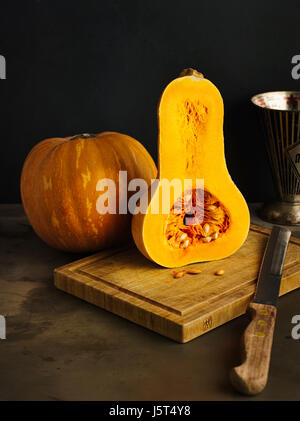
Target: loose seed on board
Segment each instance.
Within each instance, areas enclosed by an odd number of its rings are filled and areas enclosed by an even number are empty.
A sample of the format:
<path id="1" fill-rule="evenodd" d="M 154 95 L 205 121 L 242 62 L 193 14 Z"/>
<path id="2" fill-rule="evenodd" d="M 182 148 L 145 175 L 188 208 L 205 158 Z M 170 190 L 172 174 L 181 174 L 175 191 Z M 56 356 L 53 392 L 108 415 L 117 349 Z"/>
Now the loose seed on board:
<path id="1" fill-rule="evenodd" d="M 212 239 L 217 239 L 218 237 L 218 232 L 216 232 L 211 235 Z"/>
<path id="2" fill-rule="evenodd" d="M 203 230 L 205 234 L 208 234 L 210 230 L 210 225 L 207 223 L 203 225 Z"/>
<path id="3" fill-rule="evenodd" d="M 210 242 L 212 238 L 210 237 L 203 237 L 202 240 L 205 244 L 206 243 Z"/>
<path id="4" fill-rule="evenodd" d="M 214 273 L 216 274 L 214 275 L 221 276 L 226 272 L 222 269 L 218 270 Z"/>
<path id="5" fill-rule="evenodd" d="M 183 277 L 186 273 L 186 272 L 187 271 L 183 270 L 178 272 L 173 271 L 173 277 L 175 278 L 179 278 Z"/>
<path id="6" fill-rule="evenodd" d="M 195 269 L 191 269 L 186 272 L 189 274 L 198 274 L 202 272 L 203 271 Z"/>

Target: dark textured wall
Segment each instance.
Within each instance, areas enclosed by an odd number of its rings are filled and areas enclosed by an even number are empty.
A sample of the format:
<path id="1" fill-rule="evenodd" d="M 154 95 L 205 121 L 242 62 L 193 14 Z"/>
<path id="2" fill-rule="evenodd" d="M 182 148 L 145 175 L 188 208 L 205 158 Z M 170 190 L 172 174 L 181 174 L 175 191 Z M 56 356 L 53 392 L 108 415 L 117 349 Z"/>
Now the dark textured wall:
<path id="1" fill-rule="evenodd" d="M 141 141 L 156 160 L 157 127 L 156 106 L 163 87 L 185 67 L 195 67 L 216 84 L 223 96 L 225 105 L 225 121 L 224 125 L 227 161 L 231 175 L 249 201 L 258 201 L 270 198 L 274 193 L 256 111 L 250 103 L 250 97 L 256 93 L 269 90 L 300 89 L 300 81 L 291 78 L 291 56 L 300 53 L 299 37 L 300 1 L 258 0 L 252 1 L 150 0 L 35 0 L 2 0 L 0 4 L 0 54 L 5 56 L 7 65 L 7 80 L 0 80 L 1 186 L 1 203 L 20 201 L 19 180 L 22 164 L 31 147 L 44 138 L 56 136 L 61 137 L 82 132 L 118 131 L 131 135 Z"/>

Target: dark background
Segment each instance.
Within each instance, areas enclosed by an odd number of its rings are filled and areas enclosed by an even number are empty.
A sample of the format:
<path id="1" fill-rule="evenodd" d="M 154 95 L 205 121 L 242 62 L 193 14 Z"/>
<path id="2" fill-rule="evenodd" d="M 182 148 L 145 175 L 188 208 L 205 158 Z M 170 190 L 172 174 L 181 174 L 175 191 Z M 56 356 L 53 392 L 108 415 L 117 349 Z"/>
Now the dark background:
<path id="1" fill-rule="evenodd" d="M 257 0 L 253 1 L 149 0 L 35 0 L 0 0 L 0 54 L 5 56 L 7 63 L 7 80 L 0 80 L 1 186 L 1 203 L 20 202 L 19 181 L 21 168 L 28 151 L 39 141 L 48 137 L 62 137 L 83 132 L 120 131 L 136 138 L 143 143 L 156 160 L 157 136 L 156 106 L 164 86 L 184 68 L 193 66 L 215 83 L 222 93 L 225 105 L 225 120 L 224 127 L 227 163 L 232 177 L 249 201 L 260 201 L 272 198 L 274 194 L 260 127 L 255 108 L 250 102 L 250 97 L 259 92 L 271 90 L 300 89 L 300 82 L 291 78 L 291 57 L 300 53 L 299 37 L 300 23 L 300 1 Z"/>

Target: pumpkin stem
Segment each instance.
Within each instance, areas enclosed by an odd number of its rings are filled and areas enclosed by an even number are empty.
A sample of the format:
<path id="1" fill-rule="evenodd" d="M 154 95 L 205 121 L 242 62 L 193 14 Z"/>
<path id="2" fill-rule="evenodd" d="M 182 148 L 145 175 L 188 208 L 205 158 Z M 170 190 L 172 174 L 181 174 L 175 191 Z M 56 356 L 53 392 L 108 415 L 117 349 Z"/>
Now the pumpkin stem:
<path id="1" fill-rule="evenodd" d="M 188 76 L 193 76 L 201 79 L 204 78 L 203 74 L 194 69 L 190 68 L 186 68 L 188 69 L 182 69 L 184 70 L 180 73 L 179 77 Z"/>
<path id="2" fill-rule="evenodd" d="M 84 139 L 97 137 L 97 134 L 83 133 L 84 134 L 79 134 L 75 135 L 69 139 L 70 141 L 75 140 L 80 138 L 84 138 Z"/>

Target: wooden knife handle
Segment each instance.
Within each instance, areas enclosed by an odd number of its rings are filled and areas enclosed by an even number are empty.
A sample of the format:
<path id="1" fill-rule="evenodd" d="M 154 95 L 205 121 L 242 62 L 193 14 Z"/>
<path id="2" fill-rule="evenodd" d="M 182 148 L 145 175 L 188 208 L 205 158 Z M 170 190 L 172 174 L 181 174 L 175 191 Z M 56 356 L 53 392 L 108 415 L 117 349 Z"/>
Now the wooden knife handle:
<path id="1" fill-rule="evenodd" d="M 274 329 L 277 310 L 275 306 L 255 303 L 251 303 L 248 309 L 252 319 L 245 331 L 242 340 L 244 362 L 239 366 L 233 368 L 230 374 L 231 384 L 240 392 L 249 395 L 254 395 L 259 393 L 263 390 L 267 383 L 270 360 Z"/>

